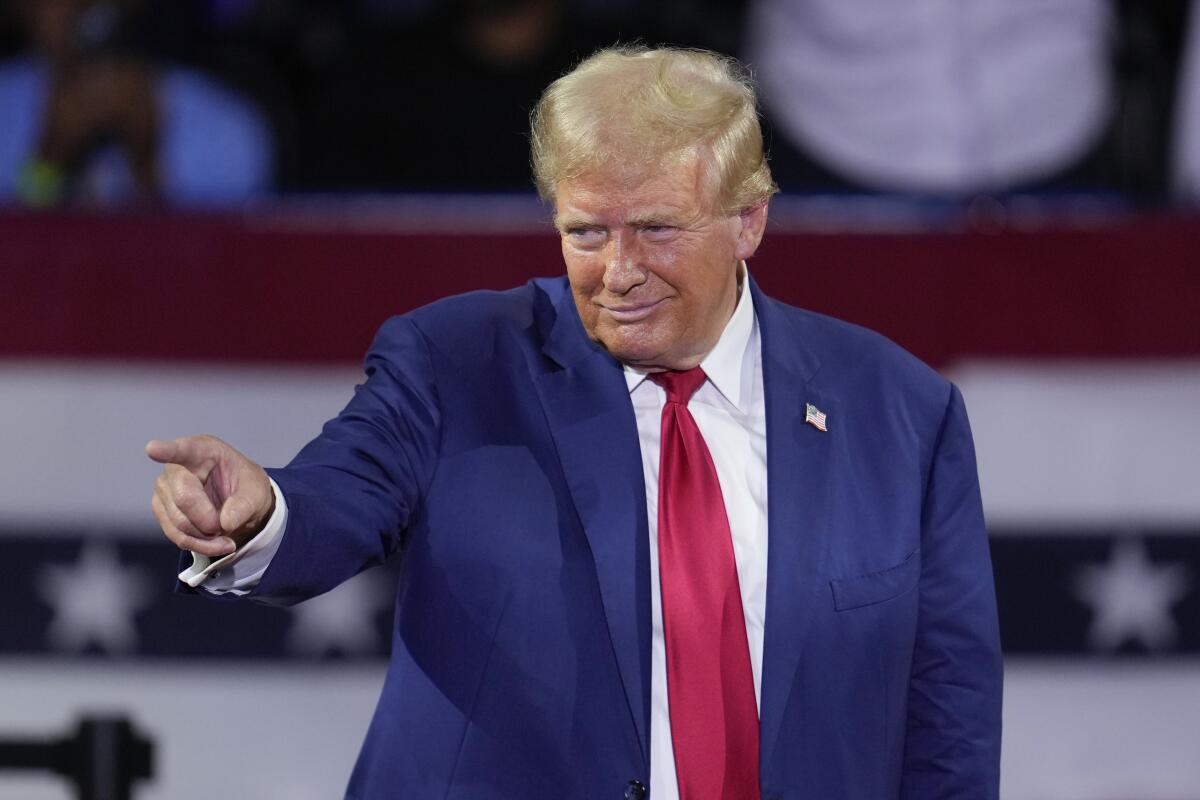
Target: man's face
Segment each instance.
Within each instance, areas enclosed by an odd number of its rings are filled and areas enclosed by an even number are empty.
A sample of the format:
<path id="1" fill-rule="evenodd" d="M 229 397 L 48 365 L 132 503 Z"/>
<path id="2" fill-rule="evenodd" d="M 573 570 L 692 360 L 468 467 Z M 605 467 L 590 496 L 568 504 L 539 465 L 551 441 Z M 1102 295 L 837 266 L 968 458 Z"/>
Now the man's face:
<path id="1" fill-rule="evenodd" d="M 766 219 L 766 204 L 740 214 L 727 215 L 717 208 L 714 189 L 707 180 L 698 155 L 694 152 L 645 178 L 593 173 L 557 185 L 555 223 L 560 233 L 568 277 L 578 312 L 588 335 L 624 363 L 646 370 L 687 369 L 697 365 L 715 344 L 737 305 L 737 263 L 753 254 L 761 238 Z"/>

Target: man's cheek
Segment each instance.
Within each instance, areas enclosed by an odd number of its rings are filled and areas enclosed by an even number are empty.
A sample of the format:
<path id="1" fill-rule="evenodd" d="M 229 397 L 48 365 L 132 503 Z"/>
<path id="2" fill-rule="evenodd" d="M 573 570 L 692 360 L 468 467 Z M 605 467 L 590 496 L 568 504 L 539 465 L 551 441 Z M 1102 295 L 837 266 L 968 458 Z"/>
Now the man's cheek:
<path id="1" fill-rule="evenodd" d="M 589 301 L 576 297 L 577 311 L 583 326 L 590 339 L 597 339 L 601 333 L 600 329 L 603 324 L 599 314 L 599 309 Z"/>

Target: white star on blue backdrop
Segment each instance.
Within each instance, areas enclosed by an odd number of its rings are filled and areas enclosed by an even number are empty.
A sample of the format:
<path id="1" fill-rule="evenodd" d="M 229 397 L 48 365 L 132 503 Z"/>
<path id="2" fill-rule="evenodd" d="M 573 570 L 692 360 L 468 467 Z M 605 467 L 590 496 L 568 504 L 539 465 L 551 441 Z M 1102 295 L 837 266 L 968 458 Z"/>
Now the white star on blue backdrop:
<path id="1" fill-rule="evenodd" d="M 1178 636 L 1177 624 L 1171 615 L 1171 607 L 1187 595 L 1191 584 L 1188 568 L 1179 564 L 1157 566 L 1148 560 L 1144 543 L 1140 540 L 1123 540 L 1114 544 L 1108 564 L 1085 566 L 1078 571 L 1075 582 L 1076 595 L 1093 609 L 1093 617 L 1088 634 L 1089 641 L 1096 650 L 1113 651 L 1129 641 L 1139 642 L 1149 650 L 1163 650 L 1174 644 Z"/>
<path id="2" fill-rule="evenodd" d="M 84 545 L 74 565 L 47 565 L 38 573 L 36 585 L 40 596 L 53 610 L 53 617 L 46 631 L 47 643 L 54 649 L 78 653 L 90 646 L 99 646 L 111 655 L 132 653 L 137 649 L 138 637 L 133 615 L 148 604 L 153 595 L 149 579 L 140 568 L 121 566 L 114 544 L 105 542 L 90 542 Z"/>

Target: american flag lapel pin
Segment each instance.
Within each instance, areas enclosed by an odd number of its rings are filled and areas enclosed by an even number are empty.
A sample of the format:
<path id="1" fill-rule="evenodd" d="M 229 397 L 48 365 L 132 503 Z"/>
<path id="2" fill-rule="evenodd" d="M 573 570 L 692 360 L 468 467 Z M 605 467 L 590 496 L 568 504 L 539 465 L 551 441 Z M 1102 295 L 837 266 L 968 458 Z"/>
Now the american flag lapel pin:
<path id="1" fill-rule="evenodd" d="M 811 403 L 806 403 L 806 409 L 805 422 L 813 426 L 823 432 L 827 432 L 827 416 Z"/>

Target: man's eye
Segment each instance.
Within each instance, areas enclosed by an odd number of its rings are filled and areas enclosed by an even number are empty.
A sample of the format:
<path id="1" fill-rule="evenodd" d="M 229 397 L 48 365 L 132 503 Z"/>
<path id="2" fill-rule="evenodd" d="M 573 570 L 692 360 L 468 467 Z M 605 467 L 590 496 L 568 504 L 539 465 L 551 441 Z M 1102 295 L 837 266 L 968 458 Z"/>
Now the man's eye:
<path id="1" fill-rule="evenodd" d="M 573 227 L 566 230 L 567 235 L 575 244 L 583 246 L 598 244 L 603 240 L 603 233 L 600 229 L 584 227 Z"/>
<path id="2" fill-rule="evenodd" d="M 648 225 L 642 226 L 641 230 L 651 239 L 660 239 L 669 237 L 674 234 L 677 229 L 675 226 L 665 225 Z"/>

